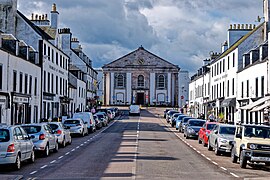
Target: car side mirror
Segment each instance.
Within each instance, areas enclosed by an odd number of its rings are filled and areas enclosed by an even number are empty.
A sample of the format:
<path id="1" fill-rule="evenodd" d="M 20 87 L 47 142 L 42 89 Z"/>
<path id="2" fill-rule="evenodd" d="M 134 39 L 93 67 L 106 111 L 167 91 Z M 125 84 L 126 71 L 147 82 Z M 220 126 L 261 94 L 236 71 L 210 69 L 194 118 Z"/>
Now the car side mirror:
<path id="1" fill-rule="evenodd" d="M 216 134 L 218 134 L 218 131 L 216 130 L 212 131 Z"/>
<path id="2" fill-rule="evenodd" d="M 236 138 L 238 138 L 242 139 L 242 135 L 240 134 L 236 134 Z"/>

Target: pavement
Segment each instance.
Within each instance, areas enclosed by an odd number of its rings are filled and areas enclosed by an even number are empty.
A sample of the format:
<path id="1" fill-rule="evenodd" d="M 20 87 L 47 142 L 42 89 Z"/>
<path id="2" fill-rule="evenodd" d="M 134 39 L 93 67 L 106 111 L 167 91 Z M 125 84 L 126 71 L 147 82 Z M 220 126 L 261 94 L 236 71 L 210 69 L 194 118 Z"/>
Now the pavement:
<path id="1" fill-rule="evenodd" d="M 4 175 L 0 174 L 0 179 L 3 180 L 19 180 L 23 179 L 23 176 L 21 175 Z"/>

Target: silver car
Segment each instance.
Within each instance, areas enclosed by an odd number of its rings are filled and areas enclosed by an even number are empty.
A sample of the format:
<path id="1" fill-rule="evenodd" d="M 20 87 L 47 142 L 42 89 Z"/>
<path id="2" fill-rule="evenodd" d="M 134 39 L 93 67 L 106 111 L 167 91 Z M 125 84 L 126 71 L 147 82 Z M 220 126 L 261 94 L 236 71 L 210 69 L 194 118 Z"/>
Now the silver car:
<path id="1" fill-rule="evenodd" d="M 217 124 L 212 130 L 209 135 L 208 140 L 208 146 L 207 146 L 210 151 L 214 149 L 216 155 L 220 155 L 223 152 L 231 152 L 231 145 L 234 140 L 234 136 L 236 128 L 236 126 L 235 125 L 223 124 Z"/>
<path id="2" fill-rule="evenodd" d="M 27 160 L 32 163 L 35 161 L 34 145 L 31 139 L 25 131 L 19 126 L 0 125 L 0 165 L 9 164 L 11 164 L 18 171 L 21 167 L 21 161 Z"/>
<path id="3" fill-rule="evenodd" d="M 60 122 L 50 122 L 47 124 L 49 124 L 51 128 L 54 132 L 56 135 L 58 139 L 58 143 L 63 147 L 67 146 L 65 145 L 67 144 L 71 144 L 72 142 L 72 140 L 69 129 L 71 128 L 65 126 Z"/>
<path id="4" fill-rule="evenodd" d="M 70 134 L 73 135 L 77 135 L 84 136 L 88 134 L 87 123 L 88 122 L 84 122 L 82 119 L 78 118 L 73 118 L 69 119 L 66 119 L 63 124 L 71 129 L 68 130 L 70 130 Z"/>
<path id="5" fill-rule="evenodd" d="M 26 124 L 22 125 L 23 128 L 28 134 L 31 138 L 33 142 L 35 147 L 35 151 L 40 152 L 46 157 L 49 156 L 50 150 L 57 152 L 58 150 L 58 140 L 56 136 L 53 132 L 48 123 L 40 123 L 38 124 Z"/>

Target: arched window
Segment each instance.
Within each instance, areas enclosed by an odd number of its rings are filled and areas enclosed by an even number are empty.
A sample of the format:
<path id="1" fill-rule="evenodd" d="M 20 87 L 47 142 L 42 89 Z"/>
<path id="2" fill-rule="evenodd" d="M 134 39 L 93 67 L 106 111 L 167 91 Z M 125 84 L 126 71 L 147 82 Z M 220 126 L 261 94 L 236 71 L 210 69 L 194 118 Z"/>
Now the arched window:
<path id="1" fill-rule="evenodd" d="M 159 75 L 158 78 L 158 84 L 157 82 L 158 88 L 165 88 L 165 76 L 163 75 Z"/>
<path id="2" fill-rule="evenodd" d="M 138 78 L 138 87 L 144 87 L 144 76 L 143 75 L 139 75 Z"/>
<path id="3" fill-rule="evenodd" d="M 124 76 L 120 74 L 120 75 L 117 76 L 117 87 L 123 87 L 124 85 Z"/>

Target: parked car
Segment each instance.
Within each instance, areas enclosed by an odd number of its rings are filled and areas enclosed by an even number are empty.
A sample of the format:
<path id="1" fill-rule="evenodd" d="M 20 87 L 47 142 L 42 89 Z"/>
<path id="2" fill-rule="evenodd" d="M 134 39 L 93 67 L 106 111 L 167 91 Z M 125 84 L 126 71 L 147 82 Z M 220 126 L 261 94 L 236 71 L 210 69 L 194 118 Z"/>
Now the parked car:
<path id="1" fill-rule="evenodd" d="M 163 117 L 166 119 L 166 115 L 168 111 L 173 110 L 171 109 L 166 109 L 165 108 Z"/>
<path id="2" fill-rule="evenodd" d="M 195 119 L 192 117 L 186 116 L 188 117 L 183 117 L 182 121 L 180 123 L 179 128 L 179 132 L 184 133 L 184 130 L 187 123 L 189 119 Z"/>
<path id="3" fill-rule="evenodd" d="M 176 110 L 170 110 L 167 112 L 166 119 L 167 123 L 171 122 L 170 121 L 170 117 L 171 118 L 173 114 L 178 113 L 180 113 Z"/>
<path id="4" fill-rule="evenodd" d="M 115 116 L 113 112 L 109 109 L 107 109 L 107 114 L 109 118 L 109 120 L 113 120 Z"/>
<path id="5" fill-rule="evenodd" d="M 242 168 L 246 168 L 247 162 L 254 163 L 265 163 L 265 165 L 270 166 L 270 128 L 269 126 L 259 125 L 241 125 L 237 126 L 236 131 L 234 138 L 233 147 L 231 153 L 231 158 L 233 163 L 235 163 L 239 160 L 241 169 Z"/>
<path id="6" fill-rule="evenodd" d="M 84 122 L 82 119 L 78 118 L 72 118 L 64 120 L 63 124 L 71 129 L 69 129 L 71 135 L 79 135 L 83 137 L 84 136 L 88 134 L 87 122 Z"/>
<path id="7" fill-rule="evenodd" d="M 108 125 L 108 121 L 106 117 L 106 114 L 101 112 L 94 114 L 98 117 L 96 118 L 99 118 L 102 123 L 103 128 L 104 127 Z"/>
<path id="8" fill-rule="evenodd" d="M 19 126 L 15 125 L 16 126 L 5 125 L 1 124 L 3 125 L 0 125 L 0 165 L 12 165 L 14 169 L 19 170 L 21 167 L 21 162 L 27 160 L 32 163 L 35 161 L 34 145 L 31 139 L 28 135 L 24 130 L 24 129 Z"/>
<path id="9" fill-rule="evenodd" d="M 217 123 L 211 132 L 208 138 L 208 146 L 207 144 L 208 150 L 210 150 L 214 149 L 216 155 L 220 155 L 223 152 L 231 152 L 231 146 L 234 140 L 234 136 L 236 127 L 235 125 L 223 124 L 219 123 L 218 125 Z"/>
<path id="10" fill-rule="evenodd" d="M 37 124 L 26 124 L 22 125 L 22 127 L 28 134 L 31 138 L 34 144 L 35 150 L 35 151 L 40 152 L 46 157 L 49 156 L 50 150 L 53 150 L 54 152 L 58 152 L 58 139 L 56 135 L 53 132 L 51 128 L 48 124 L 49 123 L 41 123 Z"/>
<path id="11" fill-rule="evenodd" d="M 95 121 L 93 117 L 93 114 L 90 112 L 77 112 L 79 113 L 74 113 L 73 116 L 73 118 L 77 118 L 81 119 L 88 124 L 87 125 L 88 130 L 86 134 L 88 134 L 90 132 L 95 132 L 96 130 L 96 126 Z"/>
<path id="12" fill-rule="evenodd" d="M 65 126 L 60 122 L 50 122 L 48 123 L 49 125 L 56 135 L 58 139 L 58 143 L 63 147 L 67 146 L 65 145 L 67 144 L 71 144 L 72 142 L 72 140 L 69 129 L 71 128 Z"/>
<path id="13" fill-rule="evenodd" d="M 176 118 L 175 127 L 176 125 L 176 130 L 178 130 L 180 126 L 180 124 L 183 118 L 188 116 L 183 114 L 181 115 L 180 115 Z"/>
<path id="14" fill-rule="evenodd" d="M 139 116 L 140 114 L 140 106 L 138 105 L 130 105 L 129 108 L 129 115 L 134 115 L 134 114 Z"/>
<path id="15" fill-rule="evenodd" d="M 176 123 L 176 119 L 179 115 L 183 115 L 180 113 L 174 113 L 170 119 L 171 128 L 172 127 L 174 127 Z"/>
<path id="16" fill-rule="evenodd" d="M 208 143 L 208 137 L 212 129 L 214 128 L 217 123 L 218 122 L 211 122 L 207 121 L 199 131 L 198 136 L 198 142 L 199 144 L 203 143 L 204 144 L 202 145 L 206 147 Z"/>
<path id="17" fill-rule="evenodd" d="M 107 110 L 109 110 L 112 114 L 112 118 L 113 120 L 116 116 L 115 108 L 107 108 Z"/>
<path id="18" fill-rule="evenodd" d="M 93 115 L 96 125 L 96 129 L 101 129 L 103 127 L 102 122 L 98 117 L 96 114 L 94 115 Z"/>
<path id="19" fill-rule="evenodd" d="M 184 133 L 184 137 L 186 137 L 186 139 L 191 138 L 196 138 L 194 139 L 198 138 L 198 133 L 202 126 L 204 125 L 205 121 L 206 120 L 196 119 L 189 119 L 185 127 Z"/>

